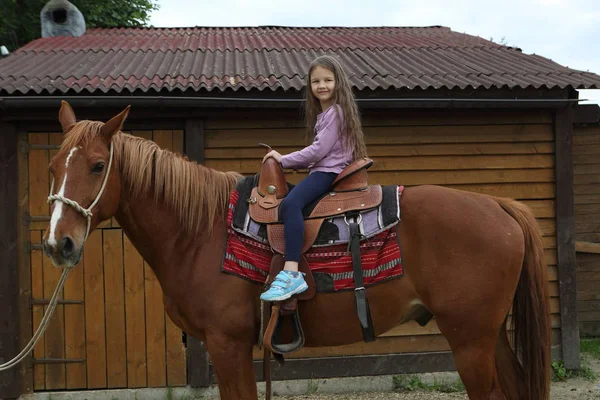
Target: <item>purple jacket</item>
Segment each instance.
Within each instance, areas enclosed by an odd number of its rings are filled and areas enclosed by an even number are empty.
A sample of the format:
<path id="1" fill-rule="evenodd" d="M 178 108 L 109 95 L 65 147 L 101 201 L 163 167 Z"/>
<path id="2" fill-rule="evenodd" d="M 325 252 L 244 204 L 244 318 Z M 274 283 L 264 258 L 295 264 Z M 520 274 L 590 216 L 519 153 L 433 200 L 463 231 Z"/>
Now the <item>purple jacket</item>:
<path id="1" fill-rule="evenodd" d="M 343 113 L 340 106 L 332 105 L 325 111 L 317 116 L 317 121 L 315 127 L 316 135 L 312 144 L 304 149 L 282 156 L 281 163 L 283 168 L 300 169 L 308 168 L 310 173 L 317 172 L 333 172 L 338 174 L 353 161 L 353 154 L 351 150 L 349 151 L 344 150 L 339 135 L 340 125 L 336 116 L 335 108 L 337 108 L 341 121 L 343 118 Z"/>

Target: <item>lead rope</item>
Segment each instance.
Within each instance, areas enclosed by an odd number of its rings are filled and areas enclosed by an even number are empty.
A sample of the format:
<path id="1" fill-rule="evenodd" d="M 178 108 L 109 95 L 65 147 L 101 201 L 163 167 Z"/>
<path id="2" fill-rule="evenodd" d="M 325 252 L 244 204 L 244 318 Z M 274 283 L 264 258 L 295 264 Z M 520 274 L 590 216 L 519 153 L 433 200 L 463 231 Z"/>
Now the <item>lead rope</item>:
<path id="1" fill-rule="evenodd" d="M 22 351 L 14 358 L 6 363 L 0 365 L 0 371 L 7 370 L 15 366 L 24 359 L 37 343 L 42 335 L 45 331 L 54 312 L 62 289 L 68 277 L 74 266 L 63 267 L 61 276 L 38 329 L 30 341 Z M 100 190 L 94 202 L 86 209 L 82 207 L 76 202 L 57 194 L 53 195 L 54 184 L 54 180 L 52 181 L 48 203 L 52 203 L 55 201 L 60 201 L 74 208 L 85 216 L 87 220 L 87 227 L 84 242 L 87 240 L 91 224 L 92 211 L 93 207 L 97 204 L 103 193 L 106 186 L 111 169 L 113 158 L 113 145 L 111 140 L 110 148 L 110 152 L 108 168 Z"/>

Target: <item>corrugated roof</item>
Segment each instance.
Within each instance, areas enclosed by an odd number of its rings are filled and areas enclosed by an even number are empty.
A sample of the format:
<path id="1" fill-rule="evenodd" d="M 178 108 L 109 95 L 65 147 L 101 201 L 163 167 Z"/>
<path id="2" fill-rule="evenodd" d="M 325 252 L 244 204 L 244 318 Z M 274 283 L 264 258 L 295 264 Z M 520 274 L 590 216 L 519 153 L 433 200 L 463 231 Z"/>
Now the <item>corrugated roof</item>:
<path id="1" fill-rule="evenodd" d="M 303 87 L 305 74 L 310 62 L 320 54 L 331 54 L 339 58 L 356 89 L 477 88 L 600 88 L 600 76 L 567 68 L 540 56 L 523 54 L 519 49 L 503 46 L 478 37 L 455 32 L 445 27 L 406 28 L 394 27 L 356 28 L 337 27 L 315 28 L 266 27 L 196 28 L 140 28 L 90 29 L 81 37 L 62 37 L 37 39 L 0 61 L 0 92 L 12 94 L 86 92 L 221 90 L 261 90 L 268 89 L 299 90 Z"/>

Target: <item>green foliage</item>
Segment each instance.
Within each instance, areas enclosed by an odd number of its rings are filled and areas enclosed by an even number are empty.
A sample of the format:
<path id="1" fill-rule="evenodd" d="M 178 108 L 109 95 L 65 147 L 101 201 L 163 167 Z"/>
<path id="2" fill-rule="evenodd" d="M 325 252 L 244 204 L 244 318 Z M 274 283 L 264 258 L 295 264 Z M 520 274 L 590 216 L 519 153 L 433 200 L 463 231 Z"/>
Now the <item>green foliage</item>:
<path id="1" fill-rule="evenodd" d="M 597 378 L 596 374 L 585 361 L 585 359 L 581 369 L 575 370 L 569 370 L 564 367 L 563 361 L 556 361 L 552 363 L 553 375 L 553 381 L 565 381 L 571 378 L 582 378 L 589 381 L 595 381 Z"/>
<path id="2" fill-rule="evenodd" d="M 566 380 L 568 376 L 567 370 L 564 366 L 562 359 L 561 361 L 556 361 L 551 364 L 554 374 L 554 378 L 557 380 Z"/>
<path id="3" fill-rule="evenodd" d="M 70 0 L 83 14 L 87 28 L 100 27 L 106 28 L 111 27 L 137 27 L 148 26 L 152 11 L 160 9 L 156 0 Z M 40 13 L 48 0 L 0 0 L 0 45 L 5 45 L 12 51 L 41 36 Z"/>
<path id="4" fill-rule="evenodd" d="M 406 391 L 414 391 L 419 389 L 427 391 L 435 391 L 445 393 L 464 392 L 465 388 L 463 384 L 460 380 L 444 380 L 440 381 L 436 379 L 431 383 L 423 382 L 419 376 L 415 375 L 400 375 L 398 376 L 393 376 L 393 385 L 395 390 Z"/>
<path id="5" fill-rule="evenodd" d="M 306 395 L 311 395 L 317 393 L 318 389 L 318 382 L 311 379 L 310 379 L 308 383 L 307 388 Z"/>
<path id="6" fill-rule="evenodd" d="M 600 339 L 584 339 L 580 341 L 580 351 L 587 354 L 593 358 L 600 360 Z"/>

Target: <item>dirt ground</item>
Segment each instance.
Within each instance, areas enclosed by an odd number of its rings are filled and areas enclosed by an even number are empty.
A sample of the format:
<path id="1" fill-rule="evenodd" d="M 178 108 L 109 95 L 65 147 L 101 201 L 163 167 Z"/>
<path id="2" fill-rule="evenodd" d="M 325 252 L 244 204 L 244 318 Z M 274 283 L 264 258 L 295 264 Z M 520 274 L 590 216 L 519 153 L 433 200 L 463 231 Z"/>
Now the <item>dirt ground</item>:
<path id="1" fill-rule="evenodd" d="M 365 393 L 329 394 L 322 394 L 316 393 L 311 395 L 288 397 L 280 397 L 276 396 L 275 399 L 281 400 L 286 399 L 326 400 L 423 400 L 428 399 L 441 400 L 468 399 L 465 393 L 444 393 L 428 390 L 417 390 L 409 392 Z M 587 364 L 595 373 L 598 378 L 594 381 L 587 380 L 582 378 L 571 378 L 562 382 L 552 382 L 551 391 L 551 400 L 600 400 L 600 360 L 588 359 Z"/>

